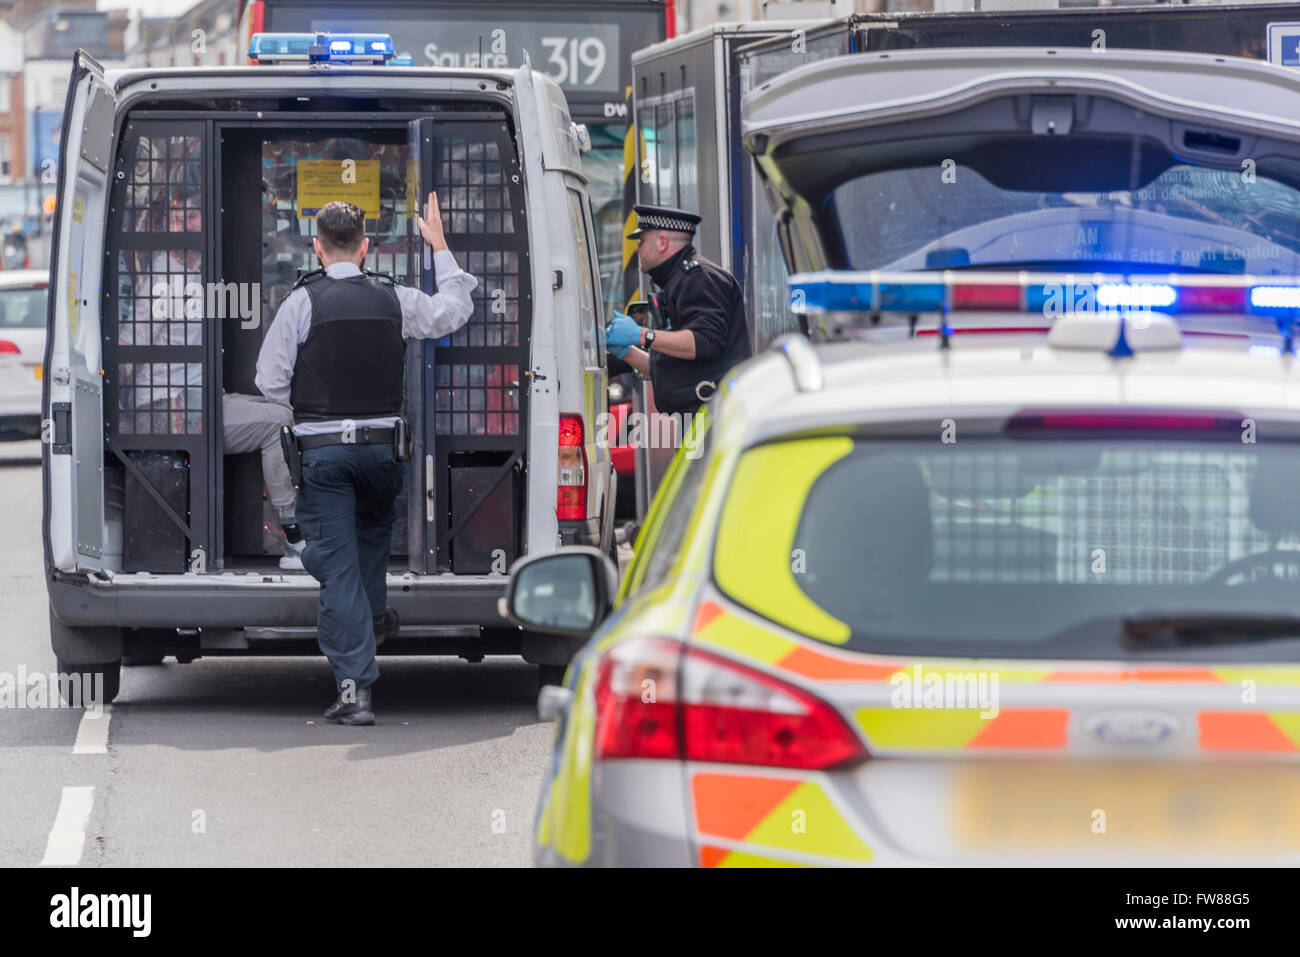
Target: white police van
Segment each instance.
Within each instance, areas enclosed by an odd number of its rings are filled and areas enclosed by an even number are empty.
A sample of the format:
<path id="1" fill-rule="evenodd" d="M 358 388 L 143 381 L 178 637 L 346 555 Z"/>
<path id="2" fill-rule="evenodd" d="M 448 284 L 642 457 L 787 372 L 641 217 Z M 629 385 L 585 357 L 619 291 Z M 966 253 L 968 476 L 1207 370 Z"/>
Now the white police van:
<path id="1" fill-rule="evenodd" d="M 448 241 L 460 265 L 478 279 L 470 322 L 444 340 L 412 342 L 407 351 L 405 411 L 416 442 L 398 512 L 389 572 L 389 599 L 404 627 L 384 653 L 519 654 L 553 672 L 574 650 L 557 638 L 520 632 L 497 612 L 509 566 L 517 557 L 576 542 L 613 550 L 614 473 L 596 430 L 606 402 L 605 353 L 594 233 L 579 156 L 585 140 L 556 84 L 535 71 L 431 69 L 395 65 L 389 36 L 261 35 L 253 39 L 250 66 L 106 71 L 84 52 L 76 56 L 63 127 L 46 355 L 43 535 L 53 648 L 63 671 L 103 674 L 110 699 L 118 687 L 120 664 L 215 654 L 313 654 L 318 585 L 309 575 L 279 570 L 283 539 L 265 497 L 259 454 L 223 454 L 222 393 L 256 394 L 254 368 L 263 335 L 299 272 L 317 267 L 311 246 L 316 208 L 344 198 L 366 209 L 370 269 L 433 292 L 434 272 L 414 218 L 430 189 L 438 194 Z"/>

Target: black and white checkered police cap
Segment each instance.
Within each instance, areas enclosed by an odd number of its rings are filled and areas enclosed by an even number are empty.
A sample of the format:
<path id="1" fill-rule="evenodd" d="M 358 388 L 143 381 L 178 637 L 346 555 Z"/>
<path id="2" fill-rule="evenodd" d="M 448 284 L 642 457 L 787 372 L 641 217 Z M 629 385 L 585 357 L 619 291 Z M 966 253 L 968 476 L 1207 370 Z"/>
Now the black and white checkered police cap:
<path id="1" fill-rule="evenodd" d="M 639 204 L 633 207 L 637 215 L 637 227 L 625 238 L 636 239 L 645 231 L 658 230 L 681 232 L 693 235 L 702 218 L 699 214 L 678 208 L 652 205 Z"/>

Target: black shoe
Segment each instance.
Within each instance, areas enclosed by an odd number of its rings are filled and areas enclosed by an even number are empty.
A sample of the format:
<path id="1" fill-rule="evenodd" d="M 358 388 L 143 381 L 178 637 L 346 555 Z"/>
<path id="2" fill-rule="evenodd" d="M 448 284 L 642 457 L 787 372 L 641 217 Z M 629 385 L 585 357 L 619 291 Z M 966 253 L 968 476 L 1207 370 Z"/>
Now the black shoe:
<path id="1" fill-rule="evenodd" d="M 355 692 L 355 701 L 345 702 L 341 695 L 324 713 L 325 719 L 333 723 L 348 725 L 374 725 L 375 719 L 372 708 L 372 690 L 369 686 Z"/>
<path id="2" fill-rule="evenodd" d="M 386 608 L 382 615 L 373 617 L 373 629 L 377 647 L 383 644 L 386 639 L 397 637 L 400 626 L 398 614 L 393 608 Z"/>

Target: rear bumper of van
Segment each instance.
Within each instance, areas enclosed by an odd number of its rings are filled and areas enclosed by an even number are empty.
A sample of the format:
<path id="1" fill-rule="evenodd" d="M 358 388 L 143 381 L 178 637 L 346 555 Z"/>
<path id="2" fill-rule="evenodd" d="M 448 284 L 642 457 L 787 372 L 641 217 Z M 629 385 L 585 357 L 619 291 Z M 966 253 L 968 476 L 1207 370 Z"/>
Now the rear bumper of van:
<path id="1" fill-rule="evenodd" d="M 57 577 L 47 583 L 51 607 L 57 619 L 69 626 L 104 626 L 126 628 L 240 628 L 315 627 L 320 587 L 307 575 L 216 575 L 120 576 L 110 581 L 84 582 Z M 403 625 L 475 625 L 483 627 L 515 627 L 499 614 L 496 601 L 505 594 L 508 576 L 389 576 L 388 604 L 397 610 Z"/>

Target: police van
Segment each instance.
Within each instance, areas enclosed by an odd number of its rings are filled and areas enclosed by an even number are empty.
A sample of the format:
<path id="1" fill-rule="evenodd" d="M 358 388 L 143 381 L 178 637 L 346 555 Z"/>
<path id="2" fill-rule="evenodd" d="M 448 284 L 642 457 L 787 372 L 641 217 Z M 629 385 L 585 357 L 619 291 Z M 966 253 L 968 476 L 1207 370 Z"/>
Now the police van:
<path id="1" fill-rule="evenodd" d="M 369 270 L 431 293 L 437 290 L 430 254 L 414 223 L 428 192 L 437 192 L 449 246 L 461 267 L 478 279 L 470 321 L 445 339 L 408 341 L 403 412 L 414 438 L 389 559 L 389 601 L 403 624 L 383 653 L 520 654 L 549 674 L 569 660 L 572 645 L 513 627 L 497 610 L 511 564 L 520 556 L 578 543 L 613 551 L 614 474 L 596 429 L 606 408 L 606 368 L 597 253 L 581 161 L 586 131 L 572 122 L 561 88 L 526 64 L 516 71 L 396 66 L 390 36 L 260 34 L 251 42 L 249 67 L 106 70 L 82 51 L 75 58 L 64 121 L 52 263 L 44 385 L 43 531 L 53 648 L 62 671 L 103 674 L 110 700 L 119 685 L 120 664 L 225 655 L 313 653 L 319 584 L 307 574 L 279 568 L 285 542 L 266 497 L 259 454 L 224 454 L 222 394 L 255 394 L 255 364 L 263 337 L 298 276 L 314 268 L 314 214 L 324 203 L 344 198 L 365 209 Z"/>

